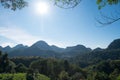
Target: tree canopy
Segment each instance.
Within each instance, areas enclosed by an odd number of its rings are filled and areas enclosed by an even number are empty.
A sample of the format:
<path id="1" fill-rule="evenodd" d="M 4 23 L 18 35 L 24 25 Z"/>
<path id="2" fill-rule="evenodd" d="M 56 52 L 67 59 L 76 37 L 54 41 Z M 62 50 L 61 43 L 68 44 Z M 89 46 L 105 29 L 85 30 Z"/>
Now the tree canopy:
<path id="1" fill-rule="evenodd" d="M 102 25 L 108 25 L 116 22 L 120 20 L 120 12 L 118 11 L 115 12 L 109 16 L 107 15 L 109 14 L 111 13 L 109 13 L 106 15 L 102 13 L 100 13 L 101 15 L 101 20 L 96 19 L 98 20 L 96 21 Z M 118 5 L 120 2 L 120 0 L 97 0 L 97 2 L 96 2 L 98 6 L 98 9 L 101 9 L 108 5 Z"/>
<path id="2" fill-rule="evenodd" d="M 24 0 L 0 0 L 1 4 L 4 8 L 7 8 L 15 11 L 17 9 L 21 9 L 26 6 L 27 6 L 27 2 Z"/>
<path id="3" fill-rule="evenodd" d="M 106 6 L 107 5 L 115 5 L 119 3 L 120 1 L 120 0 L 97 0 L 96 4 L 97 3 L 99 9 L 101 9 L 101 8 Z"/>

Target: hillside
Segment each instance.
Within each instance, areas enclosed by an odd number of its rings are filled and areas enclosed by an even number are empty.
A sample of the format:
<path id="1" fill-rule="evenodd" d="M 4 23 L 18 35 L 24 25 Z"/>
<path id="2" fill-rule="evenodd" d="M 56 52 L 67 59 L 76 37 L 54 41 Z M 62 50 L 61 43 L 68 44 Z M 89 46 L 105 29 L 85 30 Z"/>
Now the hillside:
<path id="1" fill-rule="evenodd" d="M 84 54 L 81 54 L 75 57 L 68 59 L 72 62 L 74 63 L 77 62 L 75 63 L 82 67 L 87 67 L 85 66 L 96 64 L 102 61 L 111 60 L 119 60 L 120 58 L 120 49 L 119 45 L 120 47 L 119 41 L 120 43 L 120 39 L 115 39 L 117 40 L 112 41 L 109 46 L 105 49 L 97 48 L 92 51 L 92 52 Z"/>

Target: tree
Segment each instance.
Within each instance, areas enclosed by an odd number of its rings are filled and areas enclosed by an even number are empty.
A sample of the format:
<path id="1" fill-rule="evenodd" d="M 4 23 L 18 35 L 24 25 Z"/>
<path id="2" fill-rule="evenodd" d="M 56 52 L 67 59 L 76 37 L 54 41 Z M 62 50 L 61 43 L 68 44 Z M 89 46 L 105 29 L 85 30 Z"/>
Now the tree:
<path id="1" fill-rule="evenodd" d="M 116 80 L 119 75 L 119 71 L 120 73 L 119 69 L 115 68 L 114 70 L 110 75 L 111 80 Z"/>
<path id="2" fill-rule="evenodd" d="M 64 67 L 66 72 L 68 72 L 69 71 L 70 65 L 68 61 L 66 59 L 64 62 Z"/>
<path id="3" fill-rule="evenodd" d="M 6 53 L 2 55 L 0 59 L 1 60 L 0 65 L 1 70 L 0 73 L 7 72 L 8 70 L 9 63 L 8 54 Z"/>
<path id="4" fill-rule="evenodd" d="M 23 73 L 27 71 L 27 67 L 23 64 L 21 63 L 17 65 L 15 69 L 17 73 L 18 72 Z"/>
<path id="5" fill-rule="evenodd" d="M 23 0 L 0 0 L 1 4 L 4 8 L 8 8 L 14 11 L 17 9 L 21 9 L 26 6 L 27 6 L 27 2 Z"/>
<path id="6" fill-rule="evenodd" d="M 15 63 L 9 60 L 8 55 L 7 53 L 2 54 L 1 50 L 0 53 L 0 73 L 9 73 L 16 72 L 14 71 Z"/>
<path id="7" fill-rule="evenodd" d="M 60 75 L 59 73 L 59 79 L 62 80 L 70 80 L 69 77 L 68 73 L 64 71 L 61 71 Z"/>
<path id="8" fill-rule="evenodd" d="M 93 76 L 93 80 L 110 80 L 107 74 L 103 72 L 95 72 Z"/>
<path id="9" fill-rule="evenodd" d="M 108 25 L 116 22 L 120 20 L 120 12 L 119 11 L 115 11 L 117 12 L 114 12 L 114 14 L 110 14 L 110 16 L 107 15 L 109 14 L 106 15 L 102 13 L 100 13 L 101 15 L 102 20 L 98 19 L 97 18 L 97 22 L 101 24 L 102 25 Z M 101 9 L 107 5 L 118 5 L 120 2 L 120 0 L 97 0 L 97 2 L 96 2 L 98 6 L 98 9 Z"/>
<path id="10" fill-rule="evenodd" d="M 82 0 L 53 0 L 56 6 L 60 7 L 61 8 L 67 9 L 76 7 L 81 1 Z"/>
<path id="11" fill-rule="evenodd" d="M 76 72 L 72 77 L 72 79 L 70 80 L 80 80 L 80 79 L 84 80 L 86 78 L 80 73 Z"/>
<path id="12" fill-rule="evenodd" d="M 115 5 L 119 3 L 120 1 L 120 0 L 97 0 L 96 4 L 97 2 L 98 6 L 99 10 L 100 9 L 106 6 L 107 5 Z"/>
<path id="13" fill-rule="evenodd" d="M 26 80 L 35 80 L 35 76 L 34 71 L 33 69 L 28 69 L 27 73 L 26 74 Z"/>

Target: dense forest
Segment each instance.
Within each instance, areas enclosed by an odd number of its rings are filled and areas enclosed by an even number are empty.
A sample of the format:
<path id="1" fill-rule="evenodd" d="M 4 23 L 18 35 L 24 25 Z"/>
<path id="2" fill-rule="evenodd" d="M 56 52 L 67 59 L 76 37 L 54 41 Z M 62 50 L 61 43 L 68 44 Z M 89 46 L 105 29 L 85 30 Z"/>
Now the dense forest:
<path id="1" fill-rule="evenodd" d="M 68 57 L 58 57 L 60 58 L 53 57 L 35 56 L 25 56 L 9 57 L 9 54 L 8 54 L 4 52 L 0 51 L 0 79 L 3 80 L 120 80 L 120 49 L 119 42 L 120 44 L 120 39 L 116 39 L 105 49 L 98 48 L 90 51 L 90 52 L 75 54 L 78 56 Z M 68 53 L 67 54 L 68 56 Z"/>

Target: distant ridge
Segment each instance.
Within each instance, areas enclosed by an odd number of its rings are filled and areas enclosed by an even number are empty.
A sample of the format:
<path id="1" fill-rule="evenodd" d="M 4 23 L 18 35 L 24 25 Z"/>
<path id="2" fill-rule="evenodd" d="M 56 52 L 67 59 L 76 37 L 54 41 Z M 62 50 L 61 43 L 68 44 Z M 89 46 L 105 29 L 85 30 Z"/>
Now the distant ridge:
<path id="1" fill-rule="evenodd" d="M 120 39 L 117 39 L 112 42 L 110 44 L 106 49 L 98 48 L 97 48 L 93 50 L 90 48 L 85 47 L 84 45 L 80 45 L 72 46 L 64 48 L 61 48 L 54 45 L 49 45 L 47 42 L 43 41 L 38 41 L 31 46 L 30 47 L 26 46 L 22 45 L 24 44 L 19 44 L 12 48 L 10 46 L 2 47 L 0 45 L 0 50 L 4 51 L 2 52 L 6 52 L 10 55 L 9 56 L 13 57 L 18 56 L 34 56 L 49 57 L 71 57 L 76 56 L 80 54 L 83 54 L 93 52 L 105 51 L 107 48 L 107 50 L 120 49 Z"/>
<path id="2" fill-rule="evenodd" d="M 68 57 L 75 56 L 78 54 L 81 54 L 90 52 L 91 50 L 90 48 L 86 48 L 86 47 L 82 45 L 78 45 L 70 47 L 65 48 L 61 48 L 54 45 L 50 46 L 47 42 L 41 40 L 39 41 L 38 41 L 31 46 L 30 47 L 26 46 L 22 45 L 24 44 L 19 44 L 12 48 L 8 46 L 4 48 L 0 47 L 2 50 L 3 51 L 7 52 L 9 55 L 9 56 L 13 57 L 18 56 L 34 56 L 49 57 L 58 57 L 63 56 L 61 57 L 66 57 L 70 56 Z"/>

